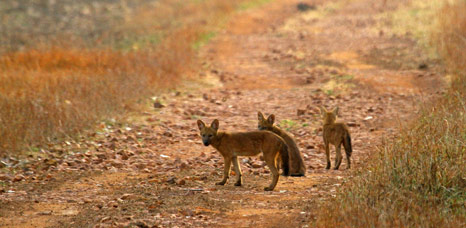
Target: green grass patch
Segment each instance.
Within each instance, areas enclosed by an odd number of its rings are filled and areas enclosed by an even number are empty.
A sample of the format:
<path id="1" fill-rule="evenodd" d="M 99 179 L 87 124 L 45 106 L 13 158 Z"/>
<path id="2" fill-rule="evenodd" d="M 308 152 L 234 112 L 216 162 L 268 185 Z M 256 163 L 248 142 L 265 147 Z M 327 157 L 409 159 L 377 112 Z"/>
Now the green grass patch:
<path id="1" fill-rule="evenodd" d="M 203 46 L 205 45 L 213 38 L 217 35 L 217 32 L 213 31 L 209 31 L 211 32 L 204 33 L 200 35 L 199 39 L 195 42 L 193 44 L 193 49 L 198 50 Z"/>
<path id="2" fill-rule="evenodd" d="M 345 74 L 346 75 L 341 75 L 337 76 L 337 79 L 339 80 L 346 81 L 351 80 L 355 77 L 353 75 Z"/>
<path id="3" fill-rule="evenodd" d="M 238 10 L 246 10 L 259 7 L 271 2 L 272 0 L 252 0 L 250 1 L 246 1 L 242 3 L 238 6 Z"/>
<path id="4" fill-rule="evenodd" d="M 296 121 L 288 119 L 283 119 L 285 120 L 280 121 L 280 127 L 284 128 L 287 131 L 289 131 L 297 127 L 298 125 L 298 123 Z"/>

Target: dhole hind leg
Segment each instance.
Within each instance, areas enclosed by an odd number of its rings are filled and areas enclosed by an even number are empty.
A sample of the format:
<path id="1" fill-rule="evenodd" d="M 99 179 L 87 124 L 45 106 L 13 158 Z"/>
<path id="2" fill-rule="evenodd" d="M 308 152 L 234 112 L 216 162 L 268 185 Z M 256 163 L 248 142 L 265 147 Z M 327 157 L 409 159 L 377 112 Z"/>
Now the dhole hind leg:
<path id="1" fill-rule="evenodd" d="M 270 158 L 265 158 L 266 163 L 270 170 L 272 174 L 272 182 L 269 186 L 264 188 L 265 191 L 271 191 L 274 189 L 278 182 L 279 178 L 279 174 L 276 163 L 276 158 L 274 157 Z"/>
<path id="2" fill-rule="evenodd" d="M 275 163 L 278 171 L 279 171 L 279 173 L 282 168 L 282 157 L 279 155 L 277 158 Z M 279 175 L 284 176 L 288 176 L 283 172 Z"/>
<path id="3" fill-rule="evenodd" d="M 331 165 L 330 158 L 330 152 L 329 143 L 325 143 L 325 149 L 327 164 L 326 169 L 330 169 Z"/>
<path id="4" fill-rule="evenodd" d="M 336 152 L 335 165 L 334 169 L 337 170 L 338 170 L 340 166 L 342 161 L 341 148 L 341 143 L 335 146 Z"/>
<path id="5" fill-rule="evenodd" d="M 344 147 L 347 160 L 347 169 L 350 169 L 351 165 L 351 157 L 352 151 L 351 138 L 348 132 L 344 139 L 343 144 Z"/>
<path id="6" fill-rule="evenodd" d="M 227 181 L 229 177 L 230 173 L 231 163 L 231 158 L 224 157 L 224 176 L 222 181 L 216 183 L 216 185 L 224 185 Z"/>
<path id="7" fill-rule="evenodd" d="M 347 154 L 346 156 L 347 160 L 347 169 L 350 169 L 351 165 L 351 162 L 350 157 L 352 157 Z"/>
<path id="8" fill-rule="evenodd" d="M 237 186 L 241 186 L 242 184 L 242 173 L 241 168 L 239 164 L 238 159 L 237 157 L 233 157 L 232 161 L 234 169 L 234 172 L 235 170 L 237 176 L 237 180 L 235 184 L 233 185 Z"/>

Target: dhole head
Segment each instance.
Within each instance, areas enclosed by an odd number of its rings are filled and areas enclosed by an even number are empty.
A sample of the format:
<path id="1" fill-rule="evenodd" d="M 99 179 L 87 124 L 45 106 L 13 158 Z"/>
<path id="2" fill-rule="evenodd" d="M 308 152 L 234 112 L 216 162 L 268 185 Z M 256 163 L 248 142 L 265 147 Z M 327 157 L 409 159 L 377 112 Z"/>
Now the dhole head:
<path id="1" fill-rule="evenodd" d="M 210 127 L 206 127 L 205 123 L 201 120 L 197 120 L 197 124 L 199 128 L 203 143 L 205 146 L 209 146 L 211 144 L 212 140 L 217 134 L 218 129 L 219 125 L 219 121 L 216 119 L 211 123 Z"/>
<path id="2" fill-rule="evenodd" d="M 335 122 L 338 115 L 338 111 L 339 109 L 340 108 L 336 107 L 331 111 L 328 111 L 325 107 L 321 107 L 321 112 L 324 124 L 331 124 Z"/>
<path id="3" fill-rule="evenodd" d="M 264 116 L 261 112 L 258 112 L 258 129 L 261 130 L 270 130 L 273 126 L 275 118 L 275 117 L 272 113 L 266 120 Z"/>

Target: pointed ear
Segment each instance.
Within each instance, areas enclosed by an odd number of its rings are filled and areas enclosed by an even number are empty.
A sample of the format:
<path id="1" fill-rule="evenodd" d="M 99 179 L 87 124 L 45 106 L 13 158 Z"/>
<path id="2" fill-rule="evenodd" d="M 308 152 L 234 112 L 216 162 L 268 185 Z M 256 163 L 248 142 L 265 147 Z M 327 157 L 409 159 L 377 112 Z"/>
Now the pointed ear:
<path id="1" fill-rule="evenodd" d="M 197 124 L 199 128 L 199 130 L 203 130 L 205 127 L 205 123 L 201 120 L 197 120 Z"/>
<path id="2" fill-rule="evenodd" d="M 216 131 L 217 131 L 219 127 L 219 123 L 218 119 L 214 119 L 212 123 L 211 124 L 211 128 L 215 130 Z"/>
<path id="3" fill-rule="evenodd" d="M 327 112 L 326 108 L 322 106 L 318 107 L 320 108 L 321 115 L 324 116 Z"/>
<path id="4" fill-rule="evenodd" d="M 259 111 L 258 114 L 258 120 L 261 121 L 265 120 L 265 118 L 263 114 Z"/>
<path id="5" fill-rule="evenodd" d="M 268 116 L 270 117 L 267 118 L 267 121 L 271 124 L 273 124 L 275 120 L 275 116 L 276 115 L 272 114 Z"/>
<path id="6" fill-rule="evenodd" d="M 328 112 L 327 111 L 327 109 L 325 107 L 321 106 L 319 107 L 321 112 L 322 113 Z"/>
<path id="7" fill-rule="evenodd" d="M 336 116 L 338 116 L 339 107 L 335 107 L 332 111 L 332 113 Z"/>

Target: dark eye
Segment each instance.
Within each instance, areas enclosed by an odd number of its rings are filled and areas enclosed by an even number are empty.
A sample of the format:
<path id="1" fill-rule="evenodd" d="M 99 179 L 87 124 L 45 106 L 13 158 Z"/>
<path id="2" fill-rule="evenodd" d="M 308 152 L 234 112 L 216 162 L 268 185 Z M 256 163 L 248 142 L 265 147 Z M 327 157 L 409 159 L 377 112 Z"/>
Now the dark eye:
<path id="1" fill-rule="evenodd" d="M 213 136 L 214 135 L 209 134 L 211 135 L 208 135 L 209 138 Z"/>
<path id="2" fill-rule="evenodd" d="M 205 134 L 202 134 L 202 137 L 205 137 Z"/>

